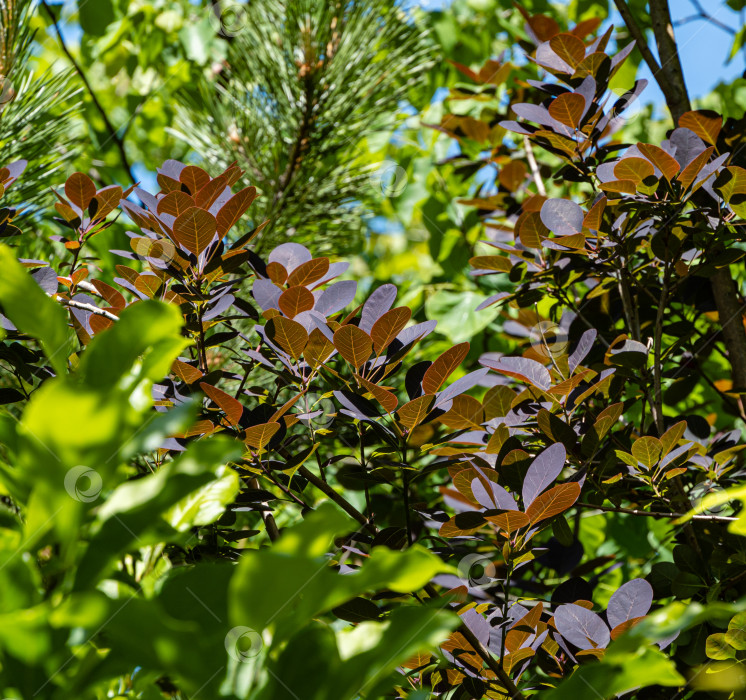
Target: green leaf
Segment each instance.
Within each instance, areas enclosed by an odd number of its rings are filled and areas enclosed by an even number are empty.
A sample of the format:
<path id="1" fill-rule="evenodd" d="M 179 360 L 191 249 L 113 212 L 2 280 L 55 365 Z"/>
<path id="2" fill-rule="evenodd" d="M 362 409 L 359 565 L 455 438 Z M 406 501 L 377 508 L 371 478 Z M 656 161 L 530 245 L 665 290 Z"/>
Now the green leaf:
<path id="1" fill-rule="evenodd" d="M 26 270 L 15 258 L 13 251 L 5 245 L 0 245 L 0 302 L 5 314 L 19 330 L 39 340 L 47 357 L 58 375 L 64 375 L 67 369 L 67 359 L 74 350 L 75 338 L 68 326 L 68 315 L 64 309 L 47 296 Z"/>
<path id="2" fill-rule="evenodd" d="M 106 27 L 116 19 L 115 11 L 112 0 L 95 0 L 95 3 L 88 0 L 78 0 L 78 6 L 79 10 L 78 15 L 81 28 L 85 33 L 97 36 L 103 36 L 106 32 Z"/>
<path id="3" fill-rule="evenodd" d="M 472 341 L 474 337 L 488 326 L 493 321 L 493 315 L 484 311 L 477 312 L 476 309 L 487 297 L 473 291 L 453 292 L 440 290 L 428 297 L 425 306 L 426 315 L 428 319 L 438 320 L 437 331 L 445 336 L 454 343 Z"/>

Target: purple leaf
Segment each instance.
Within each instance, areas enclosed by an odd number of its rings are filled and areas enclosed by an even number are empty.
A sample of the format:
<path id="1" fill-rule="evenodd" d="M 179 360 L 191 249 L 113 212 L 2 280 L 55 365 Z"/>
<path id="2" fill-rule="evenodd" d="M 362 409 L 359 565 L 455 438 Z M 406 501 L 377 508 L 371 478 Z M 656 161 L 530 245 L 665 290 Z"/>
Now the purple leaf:
<path id="1" fill-rule="evenodd" d="M 210 320 L 218 316 L 228 309 L 232 305 L 235 300 L 234 294 L 223 294 L 203 317 L 204 321 Z"/>
<path id="2" fill-rule="evenodd" d="M 352 302 L 355 296 L 358 284 L 354 281 L 341 281 L 331 285 L 321 293 L 314 306 L 314 310 L 327 317 L 339 311 Z"/>
<path id="3" fill-rule="evenodd" d="M 607 619 L 612 629 L 631 619 L 644 616 L 648 613 L 653 599 L 653 588 L 646 580 L 639 578 L 629 581 L 621 586 L 610 598 L 607 609 Z"/>
<path id="4" fill-rule="evenodd" d="M 574 351 L 567 360 L 571 374 L 577 368 L 590 351 L 595 340 L 597 333 L 596 329 L 589 329 L 583 333 Z"/>
<path id="5" fill-rule="evenodd" d="M 581 649 L 604 648 L 610 643 L 610 632 L 608 627 L 598 615 L 578 605 L 572 604 L 560 605 L 555 611 L 554 618 L 556 628 L 565 639 Z"/>
<path id="6" fill-rule="evenodd" d="M 297 267 L 303 263 L 312 259 L 311 253 L 303 246 L 297 243 L 284 243 L 273 249 L 269 255 L 268 262 L 277 262 L 282 265 L 289 274 Z"/>
<path id="7" fill-rule="evenodd" d="M 522 494 L 524 508 L 528 508 L 535 498 L 556 480 L 564 467 L 566 456 L 566 451 L 562 443 L 555 443 L 543 451 L 534 459 L 526 473 L 523 483 Z"/>
<path id="8" fill-rule="evenodd" d="M 349 267 L 349 263 L 345 262 L 335 262 L 330 264 L 328 271 L 322 278 L 313 283 L 313 288 L 317 288 L 321 285 L 334 279 L 345 272 Z"/>
<path id="9" fill-rule="evenodd" d="M 485 508 L 489 510 L 495 509 L 516 511 L 518 508 L 516 503 L 512 496 L 502 487 L 490 481 L 491 493 L 489 493 L 480 479 L 477 477 L 472 480 L 471 486 L 472 492 L 477 502 Z"/>
<path id="10" fill-rule="evenodd" d="M 536 57 L 536 62 L 543 66 L 547 67 L 560 72 L 572 74 L 574 71 L 572 67 L 555 53 L 551 46 L 549 41 L 545 41 L 537 47 L 535 55 Z"/>
<path id="11" fill-rule="evenodd" d="M 397 289 L 395 285 L 391 284 L 384 284 L 373 292 L 363 306 L 359 327 L 368 334 L 377 320 L 392 307 L 397 294 Z"/>
<path id="12" fill-rule="evenodd" d="M 583 209 L 576 203 L 570 200 L 559 198 L 553 198 L 545 201 L 540 212 L 541 221 L 554 233 L 559 236 L 576 234 L 582 231 L 584 215 Z"/>
<path id="13" fill-rule="evenodd" d="M 507 292 L 499 292 L 493 295 L 492 295 L 482 302 L 476 309 L 478 311 L 482 310 L 503 299 L 512 295 Z"/>
<path id="14" fill-rule="evenodd" d="M 435 328 L 438 322 L 434 320 L 430 320 L 405 328 L 395 339 L 404 347 L 430 334 Z"/>
<path id="15" fill-rule="evenodd" d="M 270 308 L 279 309 L 278 299 L 283 291 L 271 281 L 267 279 L 256 279 L 252 288 L 252 295 L 264 312 Z"/>
<path id="16" fill-rule="evenodd" d="M 593 101 L 596 91 L 596 82 L 592 75 L 588 75 L 583 81 L 578 88 L 576 88 L 575 92 L 583 97 L 585 101 L 585 107 L 582 115 L 585 116 Z"/>
<path id="17" fill-rule="evenodd" d="M 456 381 L 444 390 L 439 393 L 434 403 L 434 408 L 452 399 L 479 384 L 489 373 L 489 369 L 480 369 L 469 373 Z"/>
<path id="18" fill-rule="evenodd" d="M 532 384 L 543 391 L 549 390 L 551 384 L 551 378 L 546 368 L 538 362 L 527 358 L 517 357 L 502 357 L 497 360 L 490 359 L 483 356 L 479 360 L 480 364 L 490 368 L 502 374 L 520 378 Z"/>
<path id="19" fill-rule="evenodd" d="M 512 120 L 507 120 L 499 122 L 499 126 L 511 132 L 529 136 L 538 130 L 534 125 L 522 124 Z"/>
<path id="20" fill-rule="evenodd" d="M 614 56 L 611 59 L 611 65 L 612 69 L 626 59 L 635 47 L 635 43 L 636 42 L 632 41 Z"/>
<path id="21" fill-rule="evenodd" d="M 706 146 L 700 137 L 688 128 L 680 127 L 674 130 L 667 141 L 676 148 L 673 155 L 676 160 L 683 169 L 701 153 L 705 150 Z"/>
<path id="22" fill-rule="evenodd" d="M 187 166 L 183 163 L 174 159 L 167 159 L 156 171 L 172 178 L 178 180 L 182 170 Z"/>
<path id="23" fill-rule="evenodd" d="M 31 272 L 31 275 L 48 296 L 56 293 L 58 289 L 57 275 L 54 269 L 50 267 L 43 267 Z"/>

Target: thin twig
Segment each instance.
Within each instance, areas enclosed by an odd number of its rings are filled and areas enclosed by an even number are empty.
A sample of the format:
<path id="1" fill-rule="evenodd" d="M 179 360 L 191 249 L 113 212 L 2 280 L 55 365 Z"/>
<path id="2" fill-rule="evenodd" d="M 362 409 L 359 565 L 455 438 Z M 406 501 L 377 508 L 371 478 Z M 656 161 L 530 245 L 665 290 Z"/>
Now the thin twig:
<path id="1" fill-rule="evenodd" d="M 672 519 L 678 519 L 686 517 L 691 517 L 692 519 L 713 522 L 733 522 L 739 519 L 736 517 L 709 515 L 699 514 L 691 516 L 680 513 L 655 512 L 619 507 L 598 505 L 584 502 L 576 502 L 574 506 L 601 511 L 627 514 L 646 517 Z"/>
<path id="2" fill-rule="evenodd" d="M 539 167 L 535 158 L 532 146 L 528 136 L 524 135 L 523 140 L 527 158 L 531 171 L 534 182 L 537 188 L 538 193 L 543 196 L 546 196 L 546 190 L 540 174 Z"/>
<path id="3" fill-rule="evenodd" d="M 90 304 L 64 299 L 60 299 L 62 304 L 71 307 L 83 310 L 91 313 L 95 315 L 99 315 L 113 321 L 118 321 L 119 319 L 117 316 L 105 310 L 99 308 Z"/>

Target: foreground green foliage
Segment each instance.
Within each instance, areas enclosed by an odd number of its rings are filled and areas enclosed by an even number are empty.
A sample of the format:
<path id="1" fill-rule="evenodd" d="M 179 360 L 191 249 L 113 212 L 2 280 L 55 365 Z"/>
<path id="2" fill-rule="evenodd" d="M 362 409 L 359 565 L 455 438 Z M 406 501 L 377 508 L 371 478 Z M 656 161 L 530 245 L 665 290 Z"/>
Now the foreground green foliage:
<path id="1" fill-rule="evenodd" d="M 746 501 L 742 464 L 746 347 L 742 286 L 744 193 L 742 114 L 721 114 L 692 105 L 666 35 L 667 2 L 650 0 L 650 18 L 622 12 L 625 30 L 602 25 L 603 2 L 578 3 L 553 14 L 542 2 L 516 9 L 456 2 L 447 12 L 405 16 L 394 3 L 366 0 L 345 5 L 271 1 L 226 7 L 177 2 L 145 8 L 123 0 L 79 8 L 81 51 L 120 82 L 148 70 L 152 54 L 127 59 L 138 40 L 163 48 L 181 78 L 166 112 L 143 114 L 134 133 L 153 124 L 153 148 L 137 143 L 142 161 L 158 157 L 157 185 L 123 188 L 101 173 L 134 180 L 126 149 L 132 138 L 114 130 L 82 68 L 64 42 L 58 7 L 41 4 L 51 30 L 86 86 L 86 127 L 99 142 L 101 172 L 88 166 L 55 184 L 55 216 L 0 209 L 0 316 L 0 689 L 6 698 L 423 698 L 743 697 Z M 382 212 L 417 241 L 396 257 L 394 238 L 373 240 L 377 284 L 352 278 L 361 261 L 340 259 L 371 206 L 368 165 L 379 156 L 396 159 L 393 177 L 376 183 L 387 200 Z M 38 153 L 9 159 L 0 173 L 4 205 L 38 192 Z M 634 78 L 643 59 L 661 83 L 672 121 L 630 116 L 646 85 Z M 156 126 L 171 125 L 178 100 L 183 139 L 203 150 L 204 168 L 172 158 L 184 148 Z M 428 90 L 448 86 L 448 96 L 426 108 L 423 125 L 396 115 L 428 102 Z M 417 86 L 435 51 L 431 39 L 451 62 Z M 157 19 L 140 38 L 128 21 L 142 12 Z M 659 45 L 661 66 L 642 41 L 651 26 Z"/>

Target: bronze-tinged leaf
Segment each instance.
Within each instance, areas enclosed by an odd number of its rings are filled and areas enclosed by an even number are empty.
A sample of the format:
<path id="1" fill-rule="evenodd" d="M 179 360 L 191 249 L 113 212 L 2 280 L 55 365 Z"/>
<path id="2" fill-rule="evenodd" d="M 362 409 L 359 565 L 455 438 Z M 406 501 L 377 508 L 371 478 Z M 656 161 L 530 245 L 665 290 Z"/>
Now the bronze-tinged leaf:
<path id="1" fill-rule="evenodd" d="M 411 430 L 422 422 L 429 413 L 436 397 L 431 394 L 426 394 L 407 403 L 400 407 L 397 413 L 399 423 L 409 430 Z"/>
<path id="2" fill-rule="evenodd" d="M 304 358 L 311 368 L 316 368 L 322 365 L 330 356 L 335 349 L 333 344 L 320 329 L 314 327 L 309 336 L 309 340 L 304 352 Z"/>
<path id="3" fill-rule="evenodd" d="M 629 619 L 619 624 L 611 630 L 610 636 L 612 640 L 615 640 L 627 631 L 644 619 L 644 616 L 640 616 Z"/>
<path id="4" fill-rule="evenodd" d="M 516 393 L 509 387 L 505 385 L 497 385 L 490 388 L 486 393 L 482 402 L 486 420 L 491 420 L 496 417 L 504 417 L 511 410 L 512 402 L 516 398 Z"/>
<path id="5" fill-rule="evenodd" d="M 189 209 L 195 206 L 195 201 L 191 196 L 180 190 L 176 190 L 168 193 L 167 195 L 158 201 L 156 213 L 159 215 L 166 214 L 176 217 L 185 212 Z"/>
<path id="6" fill-rule="evenodd" d="M 243 405 L 229 394 L 205 382 L 200 382 L 199 386 L 202 390 L 225 414 L 227 419 L 231 425 L 237 426 L 241 418 L 243 411 Z"/>
<path id="7" fill-rule="evenodd" d="M 530 521 L 527 515 L 519 511 L 507 511 L 494 516 L 485 516 L 487 520 L 493 523 L 508 534 L 511 534 L 517 530 L 528 525 Z"/>
<path id="8" fill-rule="evenodd" d="M 216 231 L 217 225 L 216 219 L 208 212 L 195 206 L 188 209 L 177 217 L 173 226 L 173 233 L 174 239 L 191 253 L 198 255 L 207 248 L 213 239 Z"/>
<path id="9" fill-rule="evenodd" d="M 386 312 L 373 324 L 370 335 L 373 342 L 373 347 L 376 355 L 380 355 L 404 328 L 411 318 L 411 309 L 408 307 L 397 307 Z"/>
<path id="10" fill-rule="evenodd" d="M 96 189 L 95 185 L 89 176 L 83 173 L 75 172 L 67 179 L 65 186 L 65 193 L 68 199 L 82 210 L 86 210 L 91 201 L 96 195 Z"/>
<path id="11" fill-rule="evenodd" d="M 513 192 L 517 190 L 525 180 L 527 173 L 526 166 L 520 161 L 512 161 L 500 169 L 498 176 L 499 181 L 508 191 Z"/>
<path id="12" fill-rule="evenodd" d="M 201 420 L 194 423 L 186 432 L 174 435 L 174 437 L 185 438 L 213 433 L 216 427 L 210 420 Z"/>
<path id="13" fill-rule="evenodd" d="M 367 333 L 356 326 L 348 324 L 338 329 L 334 334 L 334 345 L 343 359 L 356 369 L 360 367 L 370 357 L 373 347 L 373 343 L 371 338 Z"/>
<path id="14" fill-rule="evenodd" d="M 270 419 L 270 422 L 275 422 L 280 420 L 287 412 L 291 408 L 295 405 L 299 399 L 305 395 L 305 390 L 297 394 L 289 400 L 279 408 L 275 412 Z"/>
<path id="15" fill-rule="evenodd" d="M 564 512 L 572 506 L 579 497 L 581 492 L 581 486 L 576 482 L 571 482 L 558 485 L 536 497 L 525 512 L 532 524 L 548 519 Z"/>
<path id="16" fill-rule="evenodd" d="M 191 384 L 204 376 L 202 372 L 197 368 L 189 364 L 177 359 L 172 365 L 171 370 L 175 375 L 188 384 Z"/>
<path id="17" fill-rule="evenodd" d="M 688 189 L 709 160 L 714 151 L 714 147 L 710 146 L 701 153 L 690 162 L 679 175 L 677 179 L 684 189 Z"/>
<path id="18" fill-rule="evenodd" d="M 714 146 L 716 145 L 718 136 L 722 128 L 723 118 L 720 114 L 710 110 L 696 110 L 686 112 L 679 117 L 678 123 L 680 127 L 688 128 L 695 133 L 706 142 Z"/>
<path id="19" fill-rule="evenodd" d="M 409 658 L 402 666 L 413 670 L 428 666 L 433 656 L 428 652 L 420 652 Z"/>
<path id="20" fill-rule="evenodd" d="M 234 195 L 222 206 L 217 215 L 217 229 L 221 239 L 241 217 L 246 211 L 257 196 L 256 188 L 251 185 L 238 192 Z"/>
<path id="21" fill-rule="evenodd" d="M 509 428 L 504 423 L 500 423 L 490 437 L 487 443 L 485 450 L 487 454 L 499 454 L 503 446 L 510 436 Z"/>
<path id="22" fill-rule="evenodd" d="M 103 220 L 115 209 L 119 206 L 123 193 L 122 188 L 117 185 L 103 188 L 97 192 L 94 198 L 97 203 L 97 208 L 93 218 L 96 220 Z"/>
<path id="23" fill-rule="evenodd" d="M 54 206 L 58 213 L 65 221 L 70 222 L 80 218 L 80 215 L 72 209 L 72 208 L 69 204 L 61 202 L 56 202 Z"/>
<path id="24" fill-rule="evenodd" d="M 228 166 L 221 176 L 226 178 L 226 185 L 231 188 L 240 178 L 243 175 L 244 171 L 240 169 L 237 165 L 237 161 L 235 161 L 230 165 Z"/>
<path id="25" fill-rule="evenodd" d="M 661 455 L 662 445 L 659 439 L 652 436 L 645 436 L 637 439 L 632 445 L 631 450 L 632 455 L 636 460 L 644 465 L 648 469 L 652 468 L 658 461 Z"/>
<path id="26" fill-rule="evenodd" d="M 453 399 L 451 409 L 441 416 L 439 420 L 451 430 L 460 430 L 472 428 L 479 428 L 484 419 L 484 414 L 481 403 L 473 397 L 463 394 L 457 396 Z"/>
<path id="27" fill-rule="evenodd" d="M 598 185 L 601 190 L 608 193 L 627 194 L 634 194 L 637 190 L 637 183 L 633 180 L 613 180 Z"/>
<path id="28" fill-rule="evenodd" d="M 469 342 L 464 342 L 453 347 L 441 354 L 426 371 L 422 380 L 422 387 L 425 393 L 432 394 L 436 393 L 441 387 L 447 379 L 460 365 L 468 354 L 470 346 Z"/>
<path id="29" fill-rule="evenodd" d="M 551 117 L 568 127 L 575 129 L 579 126 L 585 107 L 585 100 L 581 95 L 574 93 L 563 93 L 555 98 L 549 106 L 548 110 Z"/>
<path id="30" fill-rule="evenodd" d="M 130 268 L 123 265 L 115 265 L 115 268 L 119 275 L 131 284 L 134 285 L 138 277 L 138 273 Z"/>
<path id="31" fill-rule="evenodd" d="M 595 52 L 586 56 L 577 66 L 573 78 L 584 78 L 590 75 L 595 78 L 605 64 L 608 64 L 610 69 L 610 59 L 604 52 Z"/>
<path id="32" fill-rule="evenodd" d="M 109 285 L 99 280 L 93 279 L 92 283 L 103 299 L 108 302 L 109 305 L 117 309 L 122 309 L 126 307 L 126 302 L 122 294 Z"/>
<path id="33" fill-rule="evenodd" d="M 158 173 L 156 178 L 158 183 L 161 188 L 162 192 L 167 193 L 174 191 L 181 191 L 181 183 L 177 180 L 166 175 L 162 173 Z"/>
<path id="34" fill-rule="evenodd" d="M 546 15 L 538 14 L 527 18 L 527 23 L 536 37 L 541 42 L 548 41 L 560 32 L 560 28 L 557 22 L 552 18 Z"/>
<path id="35" fill-rule="evenodd" d="M 516 222 L 515 229 L 521 243 L 526 247 L 536 249 L 541 248 L 543 244 L 543 240 L 550 236 L 550 231 L 542 221 L 539 211 L 527 211 L 522 214 Z"/>
<path id="36" fill-rule="evenodd" d="M 250 448 L 262 450 L 270 442 L 273 436 L 277 433 L 281 426 L 279 422 L 270 422 L 248 427 L 243 436 L 243 440 Z"/>
<path id="37" fill-rule="evenodd" d="M 268 337 L 271 341 L 296 360 L 300 358 L 309 340 L 309 336 L 304 327 L 297 322 L 280 316 L 277 316 L 269 320 L 265 328 Z"/>
<path id="38" fill-rule="evenodd" d="M 315 301 L 313 294 L 305 286 L 292 286 L 284 291 L 280 296 L 278 302 L 279 307 L 283 314 L 289 318 L 293 318 L 303 311 L 311 310 L 313 308 Z"/>
<path id="39" fill-rule="evenodd" d="M 568 33 L 561 33 L 554 36 L 550 39 L 550 47 L 563 61 L 575 69 L 585 57 L 586 48 L 584 44 L 580 39 L 573 35 Z"/>
<path id="40" fill-rule="evenodd" d="M 93 335 L 95 335 L 102 331 L 106 330 L 115 324 L 113 320 L 96 314 L 92 314 L 88 320 L 88 322 L 91 328 Z"/>
<path id="41" fill-rule="evenodd" d="M 141 292 L 152 298 L 156 297 L 162 288 L 163 284 L 162 280 L 155 275 L 143 274 L 138 276 L 133 285 Z"/>
<path id="42" fill-rule="evenodd" d="M 450 538 L 471 535 L 482 527 L 482 524 L 472 528 L 464 529 L 460 527 L 456 524 L 456 517 L 454 516 L 442 525 L 439 530 L 439 535 L 444 538 Z M 462 654 L 458 657 L 462 660 Z"/>
<path id="43" fill-rule="evenodd" d="M 538 636 L 540 625 L 546 625 L 540 621 L 543 610 L 543 604 L 540 602 L 528 611 L 529 612 L 517 621 L 515 625 L 507 632 L 505 640 L 505 646 L 506 650 L 512 653 L 520 649 L 529 638 L 535 634 Z"/>
<path id="44" fill-rule="evenodd" d="M 667 455 L 677 444 L 683 436 L 687 426 L 686 420 L 682 420 L 672 426 L 664 432 L 660 439 L 662 449 L 661 453 L 661 457 Z"/>
<path id="45" fill-rule="evenodd" d="M 603 219 L 603 214 L 608 202 L 607 197 L 601 197 L 590 209 L 584 218 L 583 223 L 584 228 L 597 231 L 600 229 Z"/>
<path id="46" fill-rule="evenodd" d="M 192 165 L 188 165 L 183 168 L 179 176 L 179 181 L 188 188 L 190 195 L 194 195 L 198 192 L 210 182 L 210 177 L 208 173 L 199 167 Z"/>
<path id="47" fill-rule="evenodd" d="M 493 270 L 499 272 L 504 272 L 509 273 L 512 269 L 512 264 L 507 256 L 475 256 L 470 259 L 469 263 L 473 268 L 481 270 Z"/>
<path id="48" fill-rule="evenodd" d="M 635 157 L 630 157 L 621 159 L 614 167 L 614 174 L 618 180 L 631 180 L 638 184 L 647 178 L 654 175 L 655 171 L 654 166 L 646 159 Z"/>
<path id="49" fill-rule="evenodd" d="M 384 409 L 388 413 L 392 413 L 396 408 L 398 404 L 398 399 L 394 393 L 377 385 L 370 381 L 356 374 L 355 376 L 360 383 L 374 398 Z"/>
<path id="50" fill-rule="evenodd" d="M 638 143 L 637 146 L 640 151 L 663 175 L 670 183 L 679 171 L 680 167 L 677 161 L 668 153 L 658 146 L 652 144 Z"/>
<path id="51" fill-rule="evenodd" d="M 266 271 L 268 277 L 276 286 L 283 286 L 288 278 L 288 273 L 284 266 L 277 262 L 274 261 L 267 264 Z"/>
<path id="52" fill-rule="evenodd" d="M 227 185 L 227 181 L 225 177 L 221 175 L 213 179 L 199 190 L 194 197 L 195 205 L 204 209 L 209 209 L 222 193 L 225 189 Z"/>
<path id="53" fill-rule="evenodd" d="M 329 262 L 328 258 L 315 258 L 302 264 L 295 268 L 288 279 L 289 286 L 301 285 L 306 286 L 314 283 L 326 275 L 329 269 Z"/>

